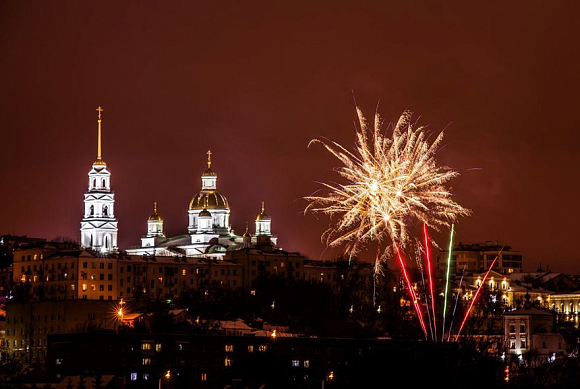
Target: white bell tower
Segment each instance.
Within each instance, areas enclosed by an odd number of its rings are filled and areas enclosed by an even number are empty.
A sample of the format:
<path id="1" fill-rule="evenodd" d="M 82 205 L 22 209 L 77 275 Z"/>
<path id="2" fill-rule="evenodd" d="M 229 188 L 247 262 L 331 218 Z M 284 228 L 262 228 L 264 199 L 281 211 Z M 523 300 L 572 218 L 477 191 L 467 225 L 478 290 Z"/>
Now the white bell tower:
<path id="1" fill-rule="evenodd" d="M 117 235 L 118 233 L 117 220 L 114 215 L 114 194 L 110 188 L 110 173 L 105 162 L 101 157 L 101 125 L 102 121 L 101 116 L 103 110 L 100 106 L 97 108 L 98 114 L 98 137 L 97 158 L 88 174 L 88 190 L 84 196 L 84 216 L 81 222 L 81 247 L 92 249 L 104 253 L 117 252 Z"/>

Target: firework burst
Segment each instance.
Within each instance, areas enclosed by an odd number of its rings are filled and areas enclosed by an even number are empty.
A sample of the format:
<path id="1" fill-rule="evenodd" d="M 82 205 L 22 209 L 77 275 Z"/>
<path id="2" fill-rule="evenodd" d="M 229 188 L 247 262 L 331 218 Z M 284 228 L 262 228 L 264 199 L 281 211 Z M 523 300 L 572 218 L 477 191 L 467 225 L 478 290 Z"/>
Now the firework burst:
<path id="1" fill-rule="evenodd" d="M 343 164 L 335 169 L 343 183 L 322 183 L 327 193 L 323 195 L 314 194 L 305 198 L 309 203 L 304 211 L 328 215 L 333 222 L 321 238 L 329 246 L 344 246 L 349 254 L 356 254 L 362 246 L 372 241 L 378 242 L 376 269 L 392 254 L 394 244 L 404 249 L 411 243 L 421 243 L 409 229 L 423 224 L 436 230 L 448 226 L 460 216 L 468 215 L 470 211 L 453 201 L 451 192 L 444 184 L 459 174 L 455 170 L 437 164 L 435 157 L 443 138 L 443 131 L 430 143 L 424 127 L 416 127 L 411 122 L 411 112 L 404 112 L 390 131 L 382 131 L 382 120 L 377 112 L 372 127 L 357 107 L 358 121 L 355 149 L 351 152 L 336 142 L 324 139 L 313 139 L 309 145 L 320 143 Z"/>

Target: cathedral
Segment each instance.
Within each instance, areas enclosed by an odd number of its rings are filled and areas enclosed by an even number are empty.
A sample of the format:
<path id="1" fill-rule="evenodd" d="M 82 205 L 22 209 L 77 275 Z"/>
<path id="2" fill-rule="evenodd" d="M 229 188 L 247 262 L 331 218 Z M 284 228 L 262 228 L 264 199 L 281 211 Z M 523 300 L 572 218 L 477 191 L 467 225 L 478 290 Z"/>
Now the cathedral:
<path id="1" fill-rule="evenodd" d="M 234 234 L 230 224 L 230 208 L 227 198 L 217 190 L 217 174 L 212 170 L 211 151 L 207 151 L 207 169 L 201 174 L 201 190 L 190 200 L 187 212 L 188 216 L 187 233 L 169 238 L 164 233 L 163 219 L 157 212 L 157 203 L 154 203 L 153 212 L 147 220 L 147 233 L 141 239 L 141 245 L 125 250 L 129 255 L 152 256 L 181 256 L 216 259 L 222 259 L 226 252 L 245 248 L 274 246 L 278 240 L 271 232 L 271 217 L 266 214 L 264 201 L 255 221 L 255 236 L 250 235 L 247 224 L 245 233 L 241 236 Z M 117 252 L 117 236 L 118 232 L 117 221 L 114 215 L 114 194 L 111 190 L 111 175 L 101 154 L 102 108 L 98 106 L 98 134 L 97 157 L 88 175 L 89 181 L 88 189 L 84 196 L 84 216 L 81 223 L 81 246 L 105 254 Z"/>

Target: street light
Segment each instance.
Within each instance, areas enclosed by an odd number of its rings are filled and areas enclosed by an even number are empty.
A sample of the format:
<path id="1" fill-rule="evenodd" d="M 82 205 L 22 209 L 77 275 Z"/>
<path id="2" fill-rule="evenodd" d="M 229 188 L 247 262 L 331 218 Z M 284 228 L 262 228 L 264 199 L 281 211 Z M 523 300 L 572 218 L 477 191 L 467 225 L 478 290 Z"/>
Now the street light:
<path id="1" fill-rule="evenodd" d="M 158 388 L 161 389 L 162 387 L 162 379 L 164 376 L 166 380 L 169 380 L 171 377 L 171 371 L 169 370 L 167 370 L 165 374 L 159 378 L 158 384 Z"/>

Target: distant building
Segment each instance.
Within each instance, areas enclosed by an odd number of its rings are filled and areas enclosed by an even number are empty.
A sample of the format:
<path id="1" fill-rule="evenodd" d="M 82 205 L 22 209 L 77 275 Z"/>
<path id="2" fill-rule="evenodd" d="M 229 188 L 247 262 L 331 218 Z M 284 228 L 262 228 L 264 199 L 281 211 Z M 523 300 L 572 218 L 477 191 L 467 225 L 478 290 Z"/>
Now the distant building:
<path id="1" fill-rule="evenodd" d="M 17 360 L 27 364 L 44 363 L 47 349 L 47 335 L 54 334 L 80 333 L 98 329 L 103 330 L 114 329 L 117 324 L 116 319 L 116 302 L 104 301 L 63 300 L 59 301 L 29 302 L 8 302 L 6 309 L 6 331 L 3 345 L 8 354 L 9 358 Z"/>
<path id="2" fill-rule="evenodd" d="M 466 244 L 460 243 L 453 247 L 450 260 L 450 273 L 453 274 L 461 273 L 465 267 L 465 272 L 483 272 L 487 270 L 497 255 L 499 257 L 492 269 L 498 273 L 505 274 L 518 273 L 522 271 L 522 253 L 513 249 L 507 245 L 501 245 L 497 242 L 488 242 L 481 244 Z M 436 266 L 439 273 L 446 272 L 449 251 L 444 249 L 438 253 Z"/>
<path id="3" fill-rule="evenodd" d="M 114 194 L 111 190 L 111 174 L 107 168 L 107 164 L 102 158 L 101 153 L 102 149 L 101 144 L 101 127 L 102 121 L 101 116 L 102 108 L 98 106 L 98 134 L 97 157 L 88 175 L 88 190 L 84 196 L 84 216 L 81 222 L 81 246 L 102 253 L 116 252 L 117 248 L 118 222 L 114 214 L 115 204 Z"/>
<path id="4" fill-rule="evenodd" d="M 504 336 L 506 349 L 509 354 L 521 355 L 533 351 L 538 358 L 543 359 L 547 359 L 556 355 L 565 353 L 565 344 L 562 335 L 554 331 L 555 319 L 555 314 L 549 311 L 536 308 L 528 304 L 524 308 L 518 309 L 504 313 Z"/>
<path id="5" fill-rule="evenodd" d="M 212 259 L 223 259 L 226 252 L 244 247 L 264 246 L 274 246 L 277 242 L 277 238 L 272 233 L 272 218 L 266 214 L 263 201 L 260 214 L 257 215 L 255 222 L 255 237 L 250 236 L 247 227 L 243 236 L 236 235 L 230 225 L 230 215 L 231 211 L 227 198 L 217 190 L 217 174 L 212 170 L 211 151 L 208 151 L 207 169 L 201 174 L 201 191 L 194 196 L 190 202 L 188 209 L 188 224 L 187 233 L 173 237 L 165 237 L 163 220 L 157 211 L 157 203 L 154 203 L 154 210 L 147 222 L 147 233 L 141 240 L 141 246 L 128 248 L 127 253 L 131 255 L 169 256 L 182 255 L 193 257 Z"/>

